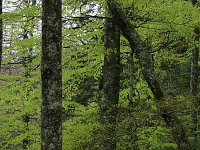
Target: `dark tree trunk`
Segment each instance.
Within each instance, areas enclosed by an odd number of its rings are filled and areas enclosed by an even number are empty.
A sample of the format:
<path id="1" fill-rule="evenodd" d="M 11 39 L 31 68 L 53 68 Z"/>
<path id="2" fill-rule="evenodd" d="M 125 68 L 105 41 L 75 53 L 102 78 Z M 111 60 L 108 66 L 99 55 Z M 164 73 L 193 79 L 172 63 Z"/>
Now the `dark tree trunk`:
<path id="1" fill-rule="evenodd" d="M 191 131 L 193 138 L 194 136 L 194 141 L 193 150 L 197 150 L 198 138 L 197 129 L 198 131 L 198 112 L 199 106 L 197 105 L 199 105 L 197 97 L 198 90 L 197 92 L 198 82 L 198 63 L 199 51 L 197 47 L 196 48 L 192 50 L 192 56 L 191 73 L 191 79 L 190 83 L 191 95 L 193 100 L 194 108 L 195 108 L 192 113 L 192 124 Z"/>
<path id="2" fill-rule="evenodd" d="M 192 52 L 192 57 L 191 72 L 191 79 L 190 83 L 191 95 L 195 97 L 197 94 L 198 78 L 198 61 L 199 51 L 197 47 L 193 49 Z"/>
<path id="3" fill-rule="evenodd" d="M 2 57 L 2 53 L 3 47 L 2 43 L 3 45 L 3 20 L 1 17 L 0 22 L 0 71 L 1 71 Z M 2 0 L 0 0 L 0 15 L 2 15 L 2 7 L 3 3 L 2 5 Z"/>
<path id="4" fill-rule="evenodd" d="M 62 47 L 62 0 L 42 0 L 42 7 L 43 8 L 42 15 L 42 50 L 41 67 L 42 89 L 42 96 L 41 119 L 41 141 L 42 139 L 41 148 L 43 150 L 62 150 L 62 122 L 61 118 L 62 114 L 61 107 L 62 109 L 62 71 L 61 67 Z"/>
<path id="5" fill-rule="evenodd" d="M 36 0 L 32 0 L 32 5 L 35 6 L 36 4 Z"/>
<path id="6" fill-rule="evenodd" d="M 130 55 L 130 90 L 129 97 L 130 103 L 133 103 L 133 98 L 134 84 L 134 66 L 133 57 L 133 53 L 131 50 Z"/>
<path id="7" fill-rule="evenodd" d="M 199 54 L 199 50 L 198 46 L 195 45 L 195 47 L 192 51 L 192 55 L 191 72 L 190 88 L 190 92 L 192 97 L 195 110 L 192 113 L 192 126 L 191 131 L 193 138 L 194 136 L 194 141 L 193 150 L 197 150 L 198 148 L 198 133 L 197 135 L 198 129 L 198 118 L 199 104 L 197 96 L 198 92 L 197 90 L 198 84 L 198 64 Z M 200 29 L 198 26 L 194 28 L 194 32 L 195 38 L 194 40 L 199 43 Z M 197 3 L 197 0 L 191 0 L 191 1 L 194 7 Z"/>
<path id="8" fill-rule="evenodd" d="M 117 23 L 112 19 L 106 19 L 105 26 L 105 33 L 104 37 L 105 47 L 105 52 L 103 72 L 103 97 L 100 104 L 100 109 L 101 113 L 100 118 L 102 126 L 103 127 L 101 140 L 100 147 L 101 150 L 115 150 L 116 148 L 116 128 L 117 108 L 119 95 L 120 75 L 120 33 L 118 29 L 115 24 Z"/>
<path id="9" fill-rule="evenodd" d="M 134 118 L 132 119 L 130 123 L 128 128 L 129 136 L 130 136 L 129 143 L 127 146 L 127 150 L 137 150 L 138 148 L 135 143 L 136 143 L 137 139 L 136 127 L 136 123 L 133 115 L 132 115 L 134 107 L 135 107 L 134 104 L 136 104 L 133 99 L 134 85 L 134 69 L 133 52 L 131 49 L 130 56 L 130 61 L 129 65 L 130 67 L 130 85 L 129 100 L 129 104 L 130 108 L 129 109 L 129 113 L 130 117 Z"/>
<path id="10" fill-rule="evenodd" d="M 156 99 L 157 106 L 160 111 L 160 113 L 167 125 L 171 130 L 174 139 L 178 146 L 178 149 L 183 150 L 191 150 L 191 146 L 187 136 L 186 137 L 186 132 L 178 118 L 177 118 L 173 112 L 175 111 L 170 109 L 171 108 L 166 106 L 168 105 L 164 103 L 168 103 L 164 100 L 164 95 L 162 90 L 157 79 L 153 68 L 153 64 L 149 53 L 147 47 L 142 41 L 139 35 L 134 27 L 127 18 L 119 4 L 114 0 L 107 0 L 107 3 L 111 13 L 113 17 L 117 20 L 117 24 L 119 27 L 121 31 L 124 36 L 129 42 L 132 50 L 135 50 L 136 56 L 139 60 L 140 66 L 141 66 L 144 78 L 149 86 Z M 160 102 L 162 102 L 164 106 L 160 107 Z"/>

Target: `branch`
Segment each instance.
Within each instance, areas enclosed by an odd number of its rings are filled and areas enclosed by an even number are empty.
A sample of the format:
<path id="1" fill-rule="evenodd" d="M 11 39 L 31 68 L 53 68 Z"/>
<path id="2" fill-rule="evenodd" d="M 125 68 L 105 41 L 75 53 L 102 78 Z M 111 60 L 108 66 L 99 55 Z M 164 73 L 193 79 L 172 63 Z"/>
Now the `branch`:
<path id="1" fill-rule="evenodd" d="M 191 146 L 187 136 L 186 137 L 186 132 L 182 125 L 180 121 L 175 115 L 174 113 L 168 113 L 172 111 L 171 110 L 167 105 L 161 106 L 158 104 L 161 102 L 167 103 L 164 98 L 164 94 L 163 91 L 160 86 L 154 71 L 153 65 L 150 54 L 149 53 L 148 47 L 141 39 L 138 33 L 135 28 L 128 19 L 120 5 L 117 1 L 118 0 L 107 0 L 107 4 L 111 14 L 113 18 L 115 18 L 117 24 L 123 35 L 129 42 L 131 49 L 136 52 L 136 56 L 139 60 L 139 63 L 141 67 L 144 78 L 146 81 L 151 90 L 155 97 L 157 106 L 160 112 L 161 116 L 164 120 L 169 128 L 171 129 L 173 137 L 178 146 L 179 150 L 190 150 Z"/>

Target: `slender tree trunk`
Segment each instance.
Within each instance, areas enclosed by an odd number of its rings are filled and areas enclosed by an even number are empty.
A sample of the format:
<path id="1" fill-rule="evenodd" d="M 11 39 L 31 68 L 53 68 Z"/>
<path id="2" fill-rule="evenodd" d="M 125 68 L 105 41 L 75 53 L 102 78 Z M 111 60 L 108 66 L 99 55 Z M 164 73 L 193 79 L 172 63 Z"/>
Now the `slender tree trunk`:
<path id="1" fill-rule="evenodd" d="M 191 92 L 190 90 L 191 95 L 195 97 L 196 95 L 197 97 L 197 91 L 198 93 L 197 89 L 198 83 L 198 63 L 199 51 L 197 47 L 193 49 L 192 52 L 192 57 L 191 72 L 191 77 L 190 86 Z"/>
<path id="2" fill-rule="evenodd" d="M 134 67 L 133 56 L 133 52 L 131 49 L 130 56 L 130 88 L 129 99 L 132 104 L 133 102 L 133 98 L 134 84 Z"/>
<path id="3" fill-rule="evenodd" d="M 153 64 L 149 53 L 147 47 L 142 41 L 139 35 L 134 27 L 127 18 L 119 4 L 114 0 L 107 0 L 107 4 L 113 17 L 117 20 L 117 24 L 125 38 L 128 40 L 132 50 L 135 50 L 136 54 L 136 56 L 139 60 L 139 63 L 142 69 L 143 74 L 144 78 L 149 86 L 156 100 L 157 106 L 163 119 L 171 130 L 174 139 L 178 146 L 178 149 L 183 150 L 191 150 L 191 146 L 187 136 L 186 137 L 186 132 L 178 118 L 177 118 L 173 112 L 175 111 L 171 109 L 171 108 L 167 106 L 167 102 L 164 99 L 164 95 L 156 76 L 153 68 Z M 163 106 L 160 106 L 161 101 L 163 104 Z"/>
<path id="4" fill-rule="evenodd" d="M 130 85 L 129 100 L 129 107 L 130 105 L 129 111 L 130 117 L 134 118 L 133 119 L 130 123 L 128 129 L 130 137 L 130 138 L 129 142 L 127 146 L 127 150 L 136 150 L 139 148 L 135 145 L 136 139 L 137 141 L 136 125 L 134 117 L 132 114 L 133 113 L 134 105 L 135 104 L 133 99 L 134 85 L 134 65 L 133 56 L 133 52 L 131 49 L 130 56 L 130 61 L 129 65 L 130 67 Z"/>
<path id="5" fill-rule="evenodd" d="M 197 150 L 198 148 L 198 136 L 197 132 L 198 128 L 198 118 L 199 104 L 197 96 L 198 92 L 197 90 L 198 84 L 198 67 L 199 51 L 199 47 L 195 45 L 196 46 L 195 47 L 192 51 L 192 55 L 191 72 L 190 88 L 190 92 L 193 100 L 195 110 L 192 113 L 192 129 L 191 127 L 192 136 L 194 137 L 194 141 L 193 150 Z M 196 45 L 196 42 L 199 43 L 200 29 L 198 26 L 194 28 L 195 39 L 195 43 Z M 191 0 L 191 1 L 194 7 L 197 3 L 197 0 Z"/>
<path id="6" fill-rule="evenodd" d="M 42 97 L 41 120 L 41 141 L 42 139 L 41 148 L 43 150 L 62 150 L 62 122 L 61 118 L 62 112 L 61 114 L 62 102 L 62 71 L 61 67 L 62 47 L 62 0 L 42 0 L 42 7 L 43 8 L 42 15 L 42 50 L 41 67 L 42 89 Z"/>
<path id="7" fill-rule="evenodd" d="M 198 138 L 197 129 L 198 131 L 198 108 L 199 106 L 197 98 L 197 94 L 198 78 L 198 61 L 199 51 L 197 47 L 196 48 L 192 50 L 192 56 L 191 73 L 191 80 L 190 82 L 191 94 L 193 101 L 193 102 L 195 109 L 192 113 L 192 125 L 191 130 L 193 138 L 194 136 L 194 141 L 193 150 L 197 150 Z"/>
<path id="8" fill-rule="evenodd" d="M 100 112 L 101 110 L 100 118 L 102 126 L 103 127 L 101 140 L 100 147 L 101 150 L 115 150 L 116 148 L 116 128 L 117 108 L 119 95 L 120 75 L 120 34 L 119 30 L 115 24 L 116 24 L 115 20 L 111 19 L 106 19 L 105 26 L 105 33 L 104 37 L 105 47 L 105 55 L 104 59 L 103 76 L 103 97 L 100 104 Z"/>
<path id="9" fill-rule="evenodd" d="M 1 17 L 0 22 L 0 72 L 1 72 L 2 58 L 3 42 L 3 20 Z M 2 15 L 2 7 L 3 3 L 2 5 L 2 0 L 0 0 L 0 15 Z"/>
<path id="10" fill-rule="evenodd" d="M 29 101 L 29 97 L 31 89 L 29 89 L 31 88 L 26 86 L 27 84 L 25 83 L 29 82 L 31 75 L 31 68 L 30 66 L 32 62 L 32 47 L 29 48 L 25 50 L 23 60 L 24 58 L 24 62 L 22 66 L 24 67 L 24 73 L 25 81 L 24 79 L 25 87 L 23 88 L 26 88 L 26 101 Z M 26 128 L 25 132 L 28 132 L 29 130 L 30 115 L 31 114 L 27 113 L 22 116 L 22 119 L 25 124 L 25 130 Z M 29 137 L 25 137 L 22 141 L 23 149 L 28 149 L 28 148 L 30 144 L 30 139 Z M 23 30 L 23 39 L 28 39 L 29 37 L 28 38 L 28 33 L 26 27 L 24 27 Z M 30 7 L 31 6 L 30 1 L 24 1 L 24 4 L 28 7 Z M 30 32 L 29 30 L 29 34 L 32 36 L 31 30 Z M 32 6 L 36 5 L 34 4 L 36 3 L 32 3 Z M 28 60 L 25 59 L 28 58 Z"/>

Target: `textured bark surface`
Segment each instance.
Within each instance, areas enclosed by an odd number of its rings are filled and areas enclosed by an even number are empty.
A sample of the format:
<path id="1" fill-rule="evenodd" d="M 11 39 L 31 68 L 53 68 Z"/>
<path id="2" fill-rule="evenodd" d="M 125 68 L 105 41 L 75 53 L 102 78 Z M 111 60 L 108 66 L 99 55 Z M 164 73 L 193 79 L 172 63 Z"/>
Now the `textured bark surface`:
<path id="1" fill-rule="evenodd" d="M 2 47 L 3 37 L 3 21 L 1 17 L 0 22 L 0 71 L 1 71 L 2 57 L 2 53 L 3 47 L 2 49 L 3 45 Z M 0 16 L 2 13 L 2 0 L 0 0 Z"/>
<path id="2" fill-rule="evenodd" d="M 42 0 L 42 7 L 43 8 L 42 15 L 42 50 L 41 67 L 42 89 L 42 97 L 41 120 L 41 140 L 42 138 L 41 149 L 44 150 L 62 150 L 62 122 L 61 118 L 62 96 L 62 71 L 61 66 L 62 44 L 62 17 L 61 8 L 62 4 L 61 0 Z"/>
<path id="3" fill-rule="evenodd" d="M 120 33 L 118 29 L 115 24 L 117 23 L 112 19 L 106 19 L 105 28 L 104 43 L 105 41 L 105 55 L 104 59 L 103 76 L 103 97 L 101 101 L 100 107 L 100 111 L 101 113 L 100 118 L 103 129 L 101 134 L 102 134 L 101 140 L 100 147 L 101 150 L 115 150 L 116 148 L 116 129 L 117 107 L 119 95 L 120 69 Z"/>
<path id="4" fill-rule="evenodd" d="M 160 107 L 159 102 L 165 103 L 164 96 L 163 92 L 156 77 L 153 67 L 153 64 L 149 53 L 148 52 L 147 46 L 143 43 L 139 35 L 134 27 L 127 18 L 119 4 L 118 4 L 116 0 L 107 0 L 107 4 L 113 17 L 117 20 L 117 24 L 125 38 L 128 40 L 132 50 L 135 50 L 136 56 L 139 60 L 139 61 L 142 71 L 144 78 L 145 79 L 153 94 L 156 99 L 157 106 L 160 111 L 160 113 L 167 125 L 171 130 L 174 139 L 178 146 L 178 149 L 183 150 L 191 150 L 190 142 L 189 141 L 185 131 L 181 123 L 170 108 L 164 105 L 165 106 Z"/>

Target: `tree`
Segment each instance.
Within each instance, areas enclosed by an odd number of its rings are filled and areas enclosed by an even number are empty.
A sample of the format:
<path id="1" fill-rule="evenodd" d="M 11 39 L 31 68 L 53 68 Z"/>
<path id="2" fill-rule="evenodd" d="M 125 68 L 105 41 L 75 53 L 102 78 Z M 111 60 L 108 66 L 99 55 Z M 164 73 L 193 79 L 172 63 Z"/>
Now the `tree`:
<path id="1" fill-rule="evenodd" d="M 195 35 L 194 44 L 194 48 L 192 50 L 192 55 L 191 72 L 190 89 L 190 93 L 192 97 L 192 99 L 194 103 L 195 109 L 193 113 L 192 111 L 192 120 L 193 122 L 191 130 L 192 130 L 192 134 L 194 137 L 194 150 L 197 150 L 198 146 L 198 136 L 197 132 L 198 128 L 198 112 L 196 111 L 199 111 L 199 104 L 197 96 L 198 94 L 198 66 L 199 52 L 199 48 L 197 43 L 199 42 L 199 37 L 200 29 L 198 25 L 196 25 L 196 27 L 194 29 L 194 37 Z M 196 6 L 197 2 L 197 0 L 191 0 L 193 6 Z"/>
<path id="2" fill-rule="evenodd" d="M 3 27 L 2 14 L 2 0 L 0 0 L 0 13 L 1 17 L 0 22 L 0 72 L 1 70 L 2 60 L 2 56 L 3 44 L 2 46 L 3 42 Z"/>
<path id="3" fill-rule="evenodd" d="M 117 27 L 114 19 L 112 19 L 106 18 L 105 23 L 104 43 L 105 47 L 104 61 L 103 72 L 103 97 L 101 101 L 100 107 L 101 115 L 100 117 L 101 123 L 103 130 L 101 140 L 100 149 L 103 150 L 115 150 L 116 148 L 116 131 L 117 111 L 117 107 L 119 98 L 120 72 L 120 33 L 118 27 Z"/>
<path id="4" fill-rule="evenodd" d="M 62 0 L 42 0 L 42 7 L 43 8 L 42 15 L 42 49 L 41 68 L 42 90 L 42 96 L 41 119 L 41 140 L 42 138 L 41 148 L 44 150 L 48 149 L 53 150 L 55 149 L 60 150 L 62 149 L 62 122 L 61 118 L 62 112 L 61 110 L 62 106 L 62 67 L 61 63 L 62 51 L 62 8 Z"/>
<path id="5" fill-rule="evenodd" d="M 194 28 L 198 26 L 199 18 L 198 0 L 193 0 L 197 3 L 194 7 L 190 1 L 158 0 L 154 1 L 144 0 L 113 0 L 120 3 L 116 9 L 122 15 L 115 19 L 102 0 L 64 0 L 62 4 L 62 21 L 63 25 L 62 36 L 63 49 L 62 56 L 62 104 L 63 108 L 62 123 L 62 148 L 66 150 L 85 149 L 152 149 L 156 150 L 165 149 L 178 149 L 177 143 L 180 149 L 189 149 L 187 135 L 191 135 L 189 139 L 193 148 L 199 145 L 194 141 L 199 131 L 197 126 L 192 126 L 191 121 L 194 116 L 193 125 L 197 125 L 195 116 L 198 112 L 198 91 L 193 99 L 190 93 L 191 69 L 198 69 L 191 66 L 192 51 L 195 47 L 199 48 L 198 40 L 195 33 Z M 5 0 L 2 17 L 4 29 L 3 61 L 0 78 L 0 104 L 0 149 L 41 149 L 40 131 L 41 127 L 41 79 L 40 75 L 42 39 L 41 21 L 42 1 L 30 0 L 17 1 Z M 55 79 L 54 83 L 58 80 L 49 76 L 56 72 L 55 57 L 51 57 L 49 61 L 52 66 L 45 75 L 45 79 Z M 118 43 L 119 31 L 123 34 L 120 38 L 120 67 L 117 68 L 119 53 L 118 45 L 114 50 L 114 45 Z M 52 123 L 51 127 L 56 124 L 49 117 L 43 118 Z M 52 30 L 53 26 L 48 26 L 51 30 L 52 36 L 56 31 Z M 54 111 L 44 108 L 54 116 Z M 56 86 L 45 86 L 54 90 Z M 199 86 L 198 81 L 194 82 L 195 86 Z M 49 12 L 58 6 L 54 5 Z M 50 46 L 55 42 L 52 42 L 46 46 Z M 195 64 L 199 61 L 195 57 Z M 59 99 L 54 97 L 54 102 Z M 52 53 L 56 49 L 52 47 Z M 42 55 L 49 58 L 50 55 Z M 197 27 L 195 32 L 199 33 Z M 48 18 L 48 23 L 52 20 Z M 118 85 L 120 78 L 120 88 Z"/>
<path id="6" fill-rule="evenodd" d="M 123 35 L 129 42 L 131 49 L 136 51 L 136 55 L 139 60 L 140 65 L 142 69 L 142 71 L 144 78 L 149 86 L 157 102 L 163 102 L 163 106 L 160 106 L 159 103 L 157 105 L 158 108 L 160 112 L 160 114 L 166 123 L 169 128 L 171 129 L 173 137 L 178 146 L 178 148 L 182 150 L 182 149 L 187 150 L 191 149 L 190 143 L 186 134 L 186 132 L 178 118 L 177 118 L 173 112 L 170 107 L 165 104 L 164 95 L 160 85 L 154 72 L 153 64 L 150 56 L 148 52 L 147 45 L 144 44 L 141 39 L 139 35 L 134 27 L 127 18 L 127 17 L 124 13 L 120 5 L 114 0 L 107 0 L 107 3 L 110 11 L 113 17 L 117 20 L 117 24 L 119 27 Z"/>

